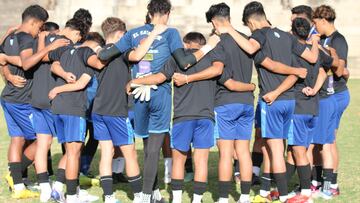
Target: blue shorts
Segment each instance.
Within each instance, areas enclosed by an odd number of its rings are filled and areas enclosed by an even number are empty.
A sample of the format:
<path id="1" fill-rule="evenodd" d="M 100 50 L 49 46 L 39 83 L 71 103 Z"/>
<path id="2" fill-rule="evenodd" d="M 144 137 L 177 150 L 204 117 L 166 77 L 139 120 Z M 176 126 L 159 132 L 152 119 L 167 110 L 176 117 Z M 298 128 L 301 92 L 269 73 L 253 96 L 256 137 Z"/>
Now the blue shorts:
<path id="1" fill-rule="evenodd" d="M 33 108 L 33 121 L 34 129 L 36 134 L 44 134 L 49 135 L 56 136 L 55 125 L 53 117 L 53 115 L 50 110 L 43 109 Z"/>
<path id="2" fill-rule="evenodd" d="M 215 141 L 214 134 L 214 122 L 209 119 L 200 119 L 196 120 L 191 120 L 179 122 L 174 124 L 172 129 L 171 138 L 171 147 L 180 151 L 187 152 L 190 148 L 190 144 L 192 143 L 193 148 L 198 149 L 208 149 L 214 146 Z"/>
<path id="3" fill-rule="evenodd" d="M 339 127 L 341 118 L 345 110 L 348 106 L 350 102 L 350 97 L 349 90 L 347 90 L 337 93 L 335 93 L 335 94 L 331 96 L 334 97 L 337 103 L 337 107 L 336 112 L 337 112 L 336 125 L 336 129 L 340 128 Z"/>
<path id="4" fill-rule="evenodd" d="M 85 141 L 86 129 L 86 119 L 82 117 L 78 116 L 68 115 L 63 115 L 53 114 L 58 141 L 60 143 L 79 142 L 83 142 Z"/>
<path id="5" fill-rule="evenodd" d="M 250 105 L 237 103 L 235 104 L 230 104 L 219 106 L 215 108 L 216 122 L 215 124 L 218 129 L 218 134 L 214 134 L 216 138 L 227 140 L 251 140 L 252 130 L 254 118 L 254 107 Z"/>
<path id="6" fill-rule="evenodd" d="M 7 124 L 8 132 L 11 137 L 24 137 L 25 140 L 34 140 L 36 139 L 36 135 L 33 126 L 33 107 L 29 104 L 21 104 L 5 102 L 2 99 L 1 104 L 3 108 L 5 119 Z"/>
<path id="7" fill-rule="evenodd" d="M 257 106 L 256 104 L 255 116 L 255 120 L 254 118 L 255 124 L 255 128 L 261 128 L 261 107 L 260 102 L 262 101 L 258 101 Z"/>
<path id="8" fill-rule="evenodd" d="M 149 102 L 142 102 L 138 100 L 135 100 L 134 109 L 134 129 L 135 135 L 144 138 L 149 136 L 149 133 L 162 133 L 169 132 L 170 126 L 172 105 L 171 94 L 171 89 L 163 86 L 158 86 L 158 90 L 151 90 L 151 98 Z"/>
<path id="9" fill-rule="evenodd" d="M 309 146 L 314 135 L 315 130 L 315 126 L 317 123 L 318 117 L 313 115 L 298 114 L 294 114 L 293 117 L 293 121 L 289 131 L 288 140 L 288 145 L 295 146 L 302 146 L 307 147 Z"/>
<path id="10" fill-rule="evenodd" d="M 278 100 L 269 105 L 263 101 L 260 102 L 261 112 L 261 130 L 262 138 L 279 139 L 287 139 L 295 107 L 295 100 Z"/>
<path id="11" fill-rule="evenodd" d="M 330 97 L 323 99 L 322 98 L 319 102 L 319 109 L 318 122 L 316 123 L 314 135 L 311 143 L 316 144 L 332 144 L 334 141 L 335 137 L 335 133 L 337 114 L 336 112 L 337 108 L 337 102 L 336 102 L 334 97 L 330 96 Z"/>
<path id="12" fill-rule="evenodd" d="M 119 146 L 133 144 L 134 142 L 134 137 L 133 130 L 131 126 L 129 118 L 125 117 L 115 116 L 106 116 L 95 114 L 93 112 L 92 117 L 94 129 L 94 137 L 96 140 L 103 141 L 111 140 L 112 141 L 114 146 Z"/>

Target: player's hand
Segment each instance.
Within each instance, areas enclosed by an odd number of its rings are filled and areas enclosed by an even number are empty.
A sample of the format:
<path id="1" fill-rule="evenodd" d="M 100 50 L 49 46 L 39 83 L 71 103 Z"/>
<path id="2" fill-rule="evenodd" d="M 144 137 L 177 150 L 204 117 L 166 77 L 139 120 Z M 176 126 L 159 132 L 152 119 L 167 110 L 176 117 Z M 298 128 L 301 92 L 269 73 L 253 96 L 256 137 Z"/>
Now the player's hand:
<path id="1" fill-rule="evenodd" d="M 10 74 L 8 77 L 8 81 L 13 85 L 16 87 L 21 88 L 22 88 L 26 85 L 26 81 L 27 82 L 25 78 L 21 77 L 22 76 L 14 75 Z"/>
<path id="2" fill-rule="evenodd" d="M 209 37 L 207 44 L 211 46 L 212 48 L 216 47 L 216 46 L 220 41 L 220 37 L 217 35 L 211 35 L 213 36 Z"/>
<path id="3" fill-rule="evenodd" d="M 49 45 L 49 49 L 50 51 L 53 50 L 57 49 L 57 48 L 69 45 L 70 41 L 69 43 L 69 40 L 65 39 L 58 39 L 56 40 Z"/>
<path id="4" fill-rule="evenodd" d="M 320 34 L 312 34 L 310 40 L 312 44 L 318 44 L 320 40 Z"/>
<path id="5" fill-rule="evenodd" d="M 38 37 L 42 39 L 43 39 L 47 36 L 48 36 L 50 32 L 48 31 L 41 31 L 43 32 L 39 32 Z"/>
<path id="6" fill-rule="evenodd" d="M 179 73 L 174 73 L 173 77 L 172 77 L 174 82 L 176 86 L 183 86 L 183 85 L 188 83 L 187 79 L 187 75 Z"/>
<path id="7" fill-rule="evenodd" d="M 7 54 L 1 53 L 0 54 L 0 65 L 3 66 L 7 64 L 6 55 Z"/>
<path id="8" fill-rule="evenodd" d="M 54 88 L 49 92 L 48 96 L 50 100 L 52 100 L 57 96 L 58 92 L 57 93 L 57 88 L 56 87 Z"/>
<path id="9" fill-rule="evenodd" d="M 306 78 L 307 74 L 307 69 L 305 68 L 298 68 L 296 69 L 297 71 L 297 75 L 298 77 L 303 79 Z"/>
<path id="10" fill-rule="evenodd" d="M 347 81 L 350 76 L 350 73 L 348 68 L 344 68 L 343 75 L 342 75 Z"/>
<path id="11" fill-rule="evenodd" d="M 314 96 L 316 94 L 313 88 L 309 87 L 306 87 L 302 89 L 302 93 L 306 95 L 307 96 Z"/>
<path id="12" fill-rule="evenodd" d="M 15 25 L 17 26 L 13 26 L 9 27 L 6 33 L 7 34 L 13 33 L 14 32 L 19 29 L 20 25 Z"/>
<path id="13" fill-rule="evenodd" d="M 338 56 L 336 51 L 337 50 L 331 47 L 328 46 L 325 48 L 329 50 L 331 56 L 337 58 L 338 58 Z"/>
<path id="14" fill-rule="evenodd" d="M 73 73 L 69 72 L 66 72 L 64 78 L 67 83 L 75 83 L 77 78 L 76 77 Z"/>
<path id="15" fill-rule="evenodd" d="M 270 92 L 269 92 L 262 97 L 265 102 L 269 105 L 270 105 L 276 100 L 279 95 L 276 91 L 272 91 Z"/>
<path id="16" fill-rule="evenodd" d="M 153 31 L 151 32 L 155 35 L 159 35 L 166 31 L 168 27 L 167 25 L 160 24 L 156 24 L 154 27 Z"/>

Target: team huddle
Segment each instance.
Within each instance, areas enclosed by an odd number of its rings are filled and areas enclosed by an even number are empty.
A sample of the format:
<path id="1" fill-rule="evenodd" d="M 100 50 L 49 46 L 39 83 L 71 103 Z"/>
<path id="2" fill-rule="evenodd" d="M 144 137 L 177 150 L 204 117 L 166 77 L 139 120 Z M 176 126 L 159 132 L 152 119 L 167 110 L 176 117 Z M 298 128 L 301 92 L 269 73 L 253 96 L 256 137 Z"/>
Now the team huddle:
<path id="1" fill-rule="evenodd" d="M 348 47 L 344 36 L 335 29 L 334 22 L 336 17 L 334 9 L 324 4 L 314 9 L 305 5 L 293 7 L 291 19 L 291 31 L 282 31 L 270 23 L 260 2 L 253 1 L 244 6 L 242 22 L 251 30 L 251 36 L 247 36 L 233 28 L 230 19 L 230 7 L 224 3 L 212 5 L 205 14 L 207 23 L 212 23 L 213 29 L 208 40 L 200 32 L 189 32 L 182 39 L 177 29 L 167 26 L 171 8 L 170 0 L 149 0 L 144 25 L 127 31 L 124 21 L 116 17 L 110 17 L 104 20 L 101 26 L 104 38 L 98 32 L 90 32 L 93 17 L 86 9 L 79 9 L 61 30 L 55 22 L 47 22 L 49 16 L 46 10 L 38 5 L 31 5 L 22 12 L 22 25 L 9 29 L 1 39 L 0 56 L 1 72 L 5 81 L 5 86 L 1 95 L 1 103 L 11 140 L 8 151 L 9 174 L 5 177 L 14 199 L 39 198 L 40 202 L 54 201 L 71 203 L 97 201 L 99 197 L 91 195 L 85 190 L 80 190 L 80 185 L 100 185 L 103 191 L 102 200 L 107 203 L 119 202 L 115 196 L 113 184 L 126 181 L 132 190 L 134 203 L 166 202 L 159 191 L 158 170 L 161 149 L 163 151 L 165 169 L 164 182 L 171 185 L 171 203 L 181 203 L 184 182 L 194 181 L 192 203 L 200 203 L 207 189 L 209 151 L 216 145 L 219 151 L 218 172 L 218 203 L 227 203 L 234 183 L 240 184 L 241 194 L 238 203 L 261 202 L 275 202 L 302 203 L 311 202 L 316 198 L 330 199 L 340 194 L 337 179 L 339 161 L 336 143 L 336 136 L 342 115 L 349 103 L 350 97 L 346 83 L 349 77 L 347 62 Z M 62 146 L 63 154 L 58 164 L 54 182 L 50 183 L 50 178 L 53 174 L 50 149 L 54 136 Z M 98 145 L 100 145 L 99 179 L 93 177 L 88 171 Z M 27 168 L 34 164 L 39 188 L 35 191 L 28 182 Z M 144 158 L 140 169 L 134 140 L 136 136 L 143 139 Z M 254 108 L 254 92 L 256 85 L 251 83 L 254 64 L 257 71 L 259 98 Z M 292 192 L 287 189 L 296 171 L 300 180 Z M 260 193 L 250 197 L 251 188 L 255 185 L 260 185 Z M 255 142 L 251 151 L 250 144 L 254 122 L 255 126 Z"/>

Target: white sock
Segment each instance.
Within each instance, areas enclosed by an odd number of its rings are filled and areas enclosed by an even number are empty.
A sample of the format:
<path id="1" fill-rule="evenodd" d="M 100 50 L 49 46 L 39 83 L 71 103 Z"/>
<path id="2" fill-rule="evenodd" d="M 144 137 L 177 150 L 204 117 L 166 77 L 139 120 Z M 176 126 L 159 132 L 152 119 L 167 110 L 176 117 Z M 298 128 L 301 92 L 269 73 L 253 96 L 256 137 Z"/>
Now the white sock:
<path id="1" fill-rule="evenodd" d="M 51 187 L 49 182 L 44 182 L 46 183 L 41 183 L 39 184 L 41 192 L 43 193 L 44 192 L 50 192 L 51 194 Z"/>
<path id="2" fill-rule="evenodd" d="M 60 182 L 56 181 L 55 181 L 53 185 L 53 189 L 59 192 L 63 192 L 64 184 Z"/>
<path id="3" fill-rule="evenodd" d="M 256 166 L 253 166 L 253 170 L 252 168 L 253 173 L 257 176 L 259 176 L 260 172 L 260 168 Z"/>
<path id="4" fill-rule="evenodd" d="M 322 183 L 315 180 L 312 180 L 311 182 L 313 186 L 320 186 L 321 184 Z"/>
<path id="5" fill-rule="evenodd" d="M 150 203 L 151 201 L 151 194 L 147 194 L 143 193 L 141 194 L 142 198 L 141 196 L 141 202 L 144 203 Z"/>
<path id="6" fill-rule="evenodd" d="M 331 184 L 330 187 L 332 189 L 337 189 L 338 188 L 338 184 Z"/>
<path id="7" fill-rule="evenodd" d="M 279 200 L 282 202 L 286 202 L 288 198 L 288 196 L 286 195 L 284 196 L 279 196 Z"/>
<path id="8" fill-rule="evenodd" d="M 262 197 L 266 197 L 271 193 L 269 191 L 261 190 L 260 189 L 260 194 Z"/>
<path id="9" fill-rule="evenodd" d="M 240 199 L 240 202 L 250 201 L 250 195 L 248 194 L 241 194 L 240 197 L 239 201 Z"/>
<path id="10" fill-rule="evenodd" d="M 20 191 L 26 189 L 25 185 L 22 183 L 18 183 L 20 184 L 14 184 L 14 190 L 16 191 Z"/>
<path id="11" fill-rule="evenodd" d="M 311 194 L 311 189 L 301 189 L 301 195 L 303 195 L 309 197 L 310 197 L 312 193 Z"/>
<path id="12" fill-rule="evenodd" d="M 66 195 L 66 202 L 69 203 L 75 203 L 79 201 L 77 195 Z"/>
<path id="13" fill-rule="evenodd" d="M 181 203 L 182 201 L 182 190 L 174 190 L 172 191 L 173 199 L 172 203 Z"/>
<path id="14" fill-rule="evenodd" d="M 153 191 L 152 198 L 155 200 L 160 201 L 162 198 L 162 196 L 159 189 L 157 189 Z"/>
<path id="15" fill-rule="evenodd" d="M 164 158 L 164 167 L 165 167 L 164 169 L 165 175 L 170 175 L 171 177 L 172 165 L 172 158 Z"/>
<path id="16" fill-rule="evenodd" d="M 119 158 L 116 158 L 112 160 L 112 172 L 115 173 L 116 173 L 117 170 L 119 166 L 119 162 L 116 160 Z"/>
<path id="17" fill-rule="evenodd" d="M 192 203 L 201 203 L 201 202 L 203 195 L 193 194 L 193 199 Z"/>
<path id="18" fill-rule="evenodd" d="M 222 197 L 218 199 L 218 203 L 228 203 L 229 202 L 228 198 L 224 198 Z"/>

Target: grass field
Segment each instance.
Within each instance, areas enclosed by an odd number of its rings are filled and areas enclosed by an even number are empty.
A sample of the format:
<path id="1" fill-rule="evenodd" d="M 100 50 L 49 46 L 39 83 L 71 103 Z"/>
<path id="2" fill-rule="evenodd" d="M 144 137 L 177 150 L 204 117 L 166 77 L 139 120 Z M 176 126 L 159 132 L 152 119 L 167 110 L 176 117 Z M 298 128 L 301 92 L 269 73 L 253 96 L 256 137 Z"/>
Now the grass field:
<path id="1" fill-rule="evenodd" d="M 358 157 L 360 142 L 360 86 L 360 80 L 352 80 L 348 83 L 351 94 L 351 102 L 349 107 L 343 117 L 338 138 L 338 143 L 340 150 L 341 161 L 339 173 L 339 182 L 341 189 L 341 195 L 328 202 L 346 202 L 353 203 L 360 202 L 360 196 L 357 196 L 360 191 L 360 160 Z M 10 198 L 10 194 L 4 181 L 3 176 L 7 170 L 7 150 L 9 139 L 3 115 L 1 111 L 0 122 L 0 173 L 1 177 L 0 184 L 0 202 L 39 202 L 35 199 L 17 201 Z M 218 197 L 217 188 L 217 162 L 218 158 L 217 149 L 213 148 L 210 155 L 209 162 L 209 181 L 208 191 L 204 195 L 203 202 L 212 202 L 216 201 Z M 129 186 L 125 184 L 119 184 L 115 186 L 116 192 L 116 196 L 123 202 L 129 202 L 132 197 Z M 54 170 L 61 155 L 61 150 L 55 139 L 52 149 L 54 160 Z M 189 202 L 192 195 L 192 184 L 188 182 L 183 195 L 183 202 Z M 239 198 L 239 186 L 234 184 L 230 199 L 232 203 Z M 97 153 L 94 161 L 93 161 L 91 170 L 94 174 L 98 174 L 98 168 L 99 154 Z M 160 184 L 161 190 L 164 197 L 168 200 L 170 192 L 170 187 Z M 139 162 L 142 163 L 142 145 L 140 140 L 136 140 L 139 157 Z M 101 188 L 97 187 L 93 187 L 88 189 L 91 194 L 98 195 L 102 194 Z M 159 165 L 161 182 L 163 182 L 163 161 Z M 34 181 L 34 170 L 30 169 L 30 178 Z M 315 202 L 326 202 L 321 200 L 315 200 Z M 254 192 L 257 192 L 258 188 L 254 188 Z"/>

